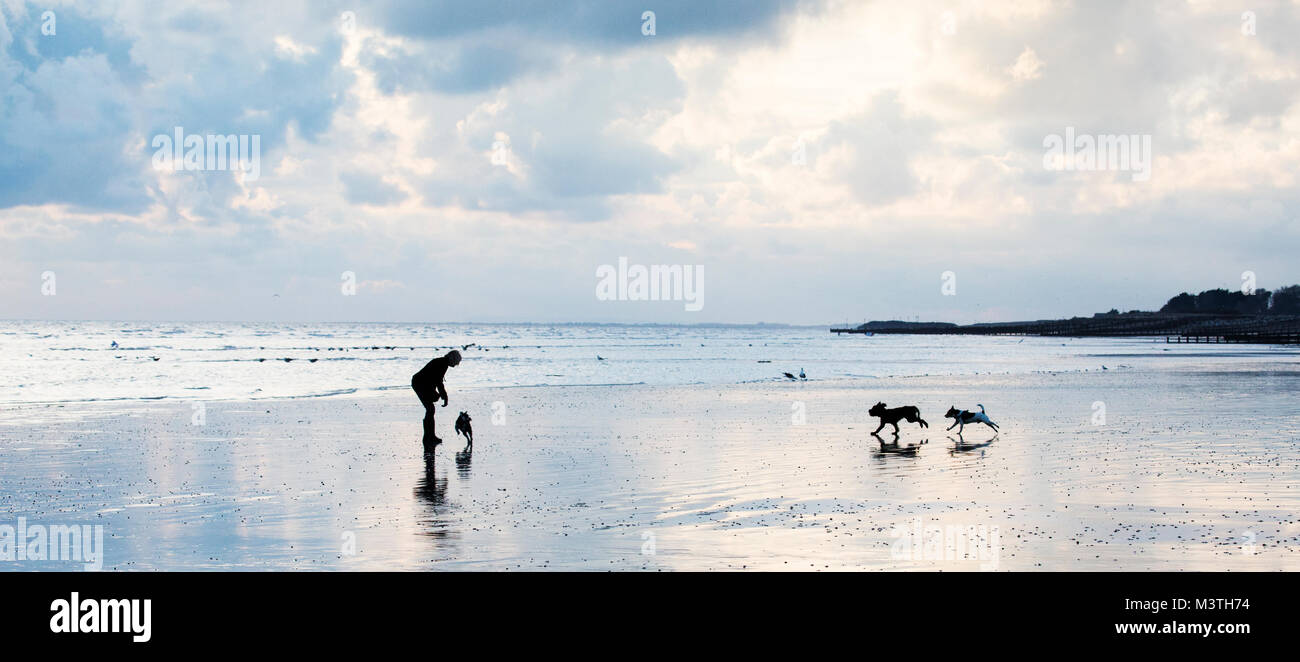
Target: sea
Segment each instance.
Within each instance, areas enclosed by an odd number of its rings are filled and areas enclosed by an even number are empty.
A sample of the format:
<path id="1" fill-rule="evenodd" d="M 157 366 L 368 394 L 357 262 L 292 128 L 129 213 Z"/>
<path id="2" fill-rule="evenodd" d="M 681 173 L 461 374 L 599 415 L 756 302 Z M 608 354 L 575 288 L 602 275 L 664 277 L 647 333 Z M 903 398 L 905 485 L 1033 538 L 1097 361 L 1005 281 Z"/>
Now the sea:
<path id="1" fill-rule="evenodd" d="M 432 324 L 332 323 L 328 324 L 0 321 L 0 404 L 58 403 L 156 399 L 245 400 L 375 394 L 409 387 L 410 376 L 429 360 L 455 347 L 466 360 L 447 376 L 449 387 L 458 389 L 556 386 L 729 384 L 789 379 L 784 373 L 812 380 L 889 378 L 934 375 L 1009 374 L 1190 366 L 1221 357 L 1240 370 L 1300 356 L 1296 348 L 1250 345 L 1168 344 L 1164 338 L 1064 338 L 1003 336 L 882 335 L 834 334 L 827 327 L 747 326 L 650 326 L 582 324 Z"/>

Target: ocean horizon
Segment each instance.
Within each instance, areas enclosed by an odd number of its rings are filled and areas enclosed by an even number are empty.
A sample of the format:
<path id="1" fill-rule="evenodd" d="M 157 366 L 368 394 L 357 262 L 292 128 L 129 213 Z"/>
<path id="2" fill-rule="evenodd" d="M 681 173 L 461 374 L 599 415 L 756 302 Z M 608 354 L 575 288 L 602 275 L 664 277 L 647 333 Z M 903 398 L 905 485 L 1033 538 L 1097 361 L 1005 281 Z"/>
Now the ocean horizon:
<path id="1" fill-rule="evenodd" d="M 905 335 L 837 335 L 822 327 L 542 324 L 254 323 L 0 322 L 0 404 L 146 399 L 219 400 L 312 397 L 409 389 L 410 375 L 437 354 L 459 348 L 467 360 L 449 379 L 458 389 L 554 386 L 728 384 L 786 380 L 783 373 L 804 371 L 814 381 L 895 378 L 936 375 L 1019 374 L 1189 366 L 1215 355 L 1244 366 L 1300 356 L 1296 348 L 1249 345 L 1168 345 L 1160 338 L 1089 338 Z"/>

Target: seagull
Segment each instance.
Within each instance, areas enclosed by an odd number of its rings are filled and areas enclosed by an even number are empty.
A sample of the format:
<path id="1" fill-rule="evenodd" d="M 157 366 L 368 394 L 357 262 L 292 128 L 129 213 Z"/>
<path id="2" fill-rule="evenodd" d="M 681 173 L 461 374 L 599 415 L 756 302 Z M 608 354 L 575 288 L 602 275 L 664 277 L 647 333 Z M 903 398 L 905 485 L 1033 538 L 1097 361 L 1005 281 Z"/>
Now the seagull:
<path id="1" fill-rule="evenodd" d="M 119 343 L 118 345 L 117 341 L 112 341 L 111 346 L 110 348 L 115 349 L 119 348 Z"/>
<path id="2" fill-rule="evenodd" d="M 802 380 L 806 380 L 807 378 L 805 373 L 802 367 L 799 374 L 799 378 Z"/>
<path id="3" fill-rule="evenodd" d="M 791 380 L 796 380 L 798 379 L 794 375 L 789 372 L 783 372 L 783 375 L 787 378 Z"/>
<path id="4" fill-rule="evenodd" d="M 606 359 L 605 358 L 599 355 L 597 355 L 596 359 L 602 361 Z"/>

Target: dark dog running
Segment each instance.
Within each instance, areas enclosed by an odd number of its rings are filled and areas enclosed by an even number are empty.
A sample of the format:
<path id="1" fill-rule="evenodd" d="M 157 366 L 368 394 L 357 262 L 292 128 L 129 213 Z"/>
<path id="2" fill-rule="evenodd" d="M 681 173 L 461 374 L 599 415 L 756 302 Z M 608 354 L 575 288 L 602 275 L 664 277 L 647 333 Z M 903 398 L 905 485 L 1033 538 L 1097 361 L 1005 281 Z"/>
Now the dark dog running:
<path id="1" fill-rule="evenodd" d="M 898 421 L 903 420 L 919 424 L 921 427 L 928 428 L 928 423 L 921 418 L 918 406 L 910 406 L 888 409 L 884 402 L 879 402 L 867 412 L 872 416 L 881 418 L 881 425 L 871 434 L 876 434 L 888 424 L 893 425 L 895 436 L 899 433 Z"/>
<path id="2" fill-rule="evenodd" d="M 473 434 L 471 424 L 471 418 L 465 411 L 461 411 L 454 425 L 455 432 L 464 436 L 467 440 L 467 444 L 466 448 L 472 448 L 473 440 Z"/>

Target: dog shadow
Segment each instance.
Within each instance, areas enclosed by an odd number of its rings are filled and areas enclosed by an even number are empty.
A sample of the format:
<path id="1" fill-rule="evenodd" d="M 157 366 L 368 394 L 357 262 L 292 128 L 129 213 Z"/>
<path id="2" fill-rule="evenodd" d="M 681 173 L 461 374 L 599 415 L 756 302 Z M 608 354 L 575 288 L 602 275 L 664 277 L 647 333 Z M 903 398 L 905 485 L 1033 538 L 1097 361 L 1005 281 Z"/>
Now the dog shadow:
<path id="1" fill-rule="evenodd" d="M 948 436 L 949 440 L 954 442 L 954 446 L 951 450 L 952 453 L 963 453 L 981 449 L 987 447 L 997 440 L 998 436 L 995 432 L 993 437 L 983 442 L 977 443 L 966 442 L 960 433 L 956 437 Z"/>
<path id="2" fill-rule="evenodd" d="M 919 451 L 921 446 L 928 443 L 928 439 L 924 439 L 918 443 L 910 443 L 906 445 L 901 445 L 898 434 L 892 435 L 892 442 L 886 442 L 879 434 L 873 433 L 879 443 L 879 447 L 876 451 L 877 456 L 899 455 L 906 456 L 915 456 Z"/>
<path id="3" fill-rule="evenodd" d="M 455 460 L 458 476 L 462 479 L 467 479 L 470 477 L 473 451 L 472 445 L 468 445 L 462 450 L 456 453 Z"/>

